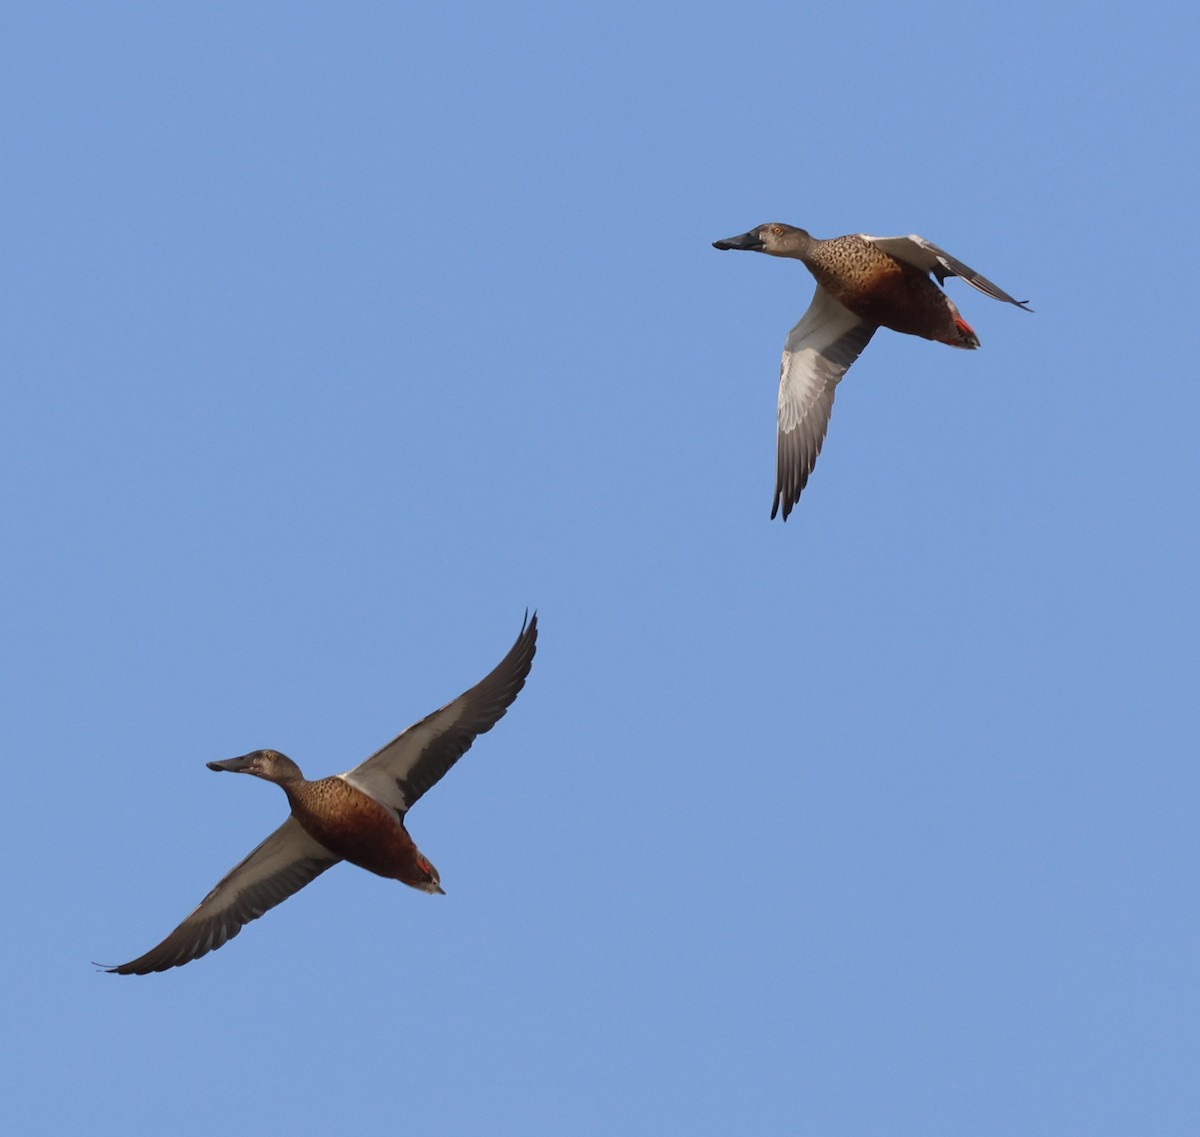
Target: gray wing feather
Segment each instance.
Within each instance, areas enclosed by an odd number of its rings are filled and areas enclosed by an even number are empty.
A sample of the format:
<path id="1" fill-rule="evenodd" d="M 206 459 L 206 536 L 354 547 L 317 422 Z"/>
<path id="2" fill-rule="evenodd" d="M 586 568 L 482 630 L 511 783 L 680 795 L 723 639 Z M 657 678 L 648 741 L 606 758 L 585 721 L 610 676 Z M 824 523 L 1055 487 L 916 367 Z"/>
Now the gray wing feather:
<path id="1" fill-rule="evenodd" d="M 132 961 L 107 970 L 117 974 L 146 974 L 185 964 L 216 949 L 238 934 L 243 926 L 284 901 L 341 859 L 312 838 L 291 816 L 224 877 L 185 920 L 159 945 Z"/>
<path id="2" fill-rule="evenodd" d="M 936 277 L 940 285 L 949 276 L 957 276 L 973 287 L 992 298 L 1013 304 L 1027 311 L 1032 311 L 1027 302 L 1017 300 L 985 277 L 926 239 L 914 234 L 903 237 L 875 237 L 863 234 L 863 238 L 871 242 L 888 254 Z"/>
<path id="3" fill-rule="evenodd" d="M 771 517 L 775 518 L 782 504 L 782 517 L 785 522 L 806 485 L 822 447 L 833 407 L 835 387 L 868 343 L 877 326 L 861 320 L 818 285 L 808 311 L 788 334 L 782 358 L 778 410 L 777 451 L 777 477 Z"/>
<path id="4" fill-rule="evenodd" d="M 413 725 L 361 764 L 340 776 L 402 815 L 468 750 L 477 736 L 490 730 L 505 713 L 525 684 L 536 650 L 537 614 L 527 620 L 509 653 L 483 680 L 451 702 Z"/>

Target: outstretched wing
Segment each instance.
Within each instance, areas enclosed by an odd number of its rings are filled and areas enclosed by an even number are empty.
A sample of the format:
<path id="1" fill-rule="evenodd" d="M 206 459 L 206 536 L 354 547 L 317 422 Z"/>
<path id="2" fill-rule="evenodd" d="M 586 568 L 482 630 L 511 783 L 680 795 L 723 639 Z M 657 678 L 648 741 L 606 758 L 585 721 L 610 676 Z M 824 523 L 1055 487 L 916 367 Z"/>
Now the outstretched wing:
<path id="1" fill-rule="evenodd" d="M 354 769 L 338 775 L 402 816 L 469 748 L 477 736 L 491 729 L 509 708 L 526 681 L 536 649 L 537 618 L 535 613 L 526 623 L 510 651 L 491 673 L 462 695 L 415 724 Z"/>
<path id="2" fill-rule="evenodd" d="M 784 522 L 801 495 L 822 447 L 831 414 L 836 385 L 869 342 L 877 325 L 861 320 L 818 285 L 809 308 L 788 335 L 783 353 L 778 403 L 777 456 L 777 478 L 771 515 L 774 519 L 782 503 Z"/>
<path id="3" fill-rule="evenodd" d="M 1026 301 L 1018 301 L 992 282 L 934 244 L 915 234 L 904 237 L 877 237 L 861 234 L 863 238 L 890 255 L 936 277 L 941 284 L 947 276 L 958 276 L 974 288 L 995 299 L 1011 303 L 1027 311 L 1033 311 Z"/>
<path id="4" fill-rule="evenodd" d="M 185 964 L 218 948 L 238 934 L 243 926 L 279 904 L 340 860 L 306 832 L 294 817 L 290 817 L 222 879 L 187 918 L 162 942 L 141 957 L 107 970 L 119 974 L 146 974 Z"/>

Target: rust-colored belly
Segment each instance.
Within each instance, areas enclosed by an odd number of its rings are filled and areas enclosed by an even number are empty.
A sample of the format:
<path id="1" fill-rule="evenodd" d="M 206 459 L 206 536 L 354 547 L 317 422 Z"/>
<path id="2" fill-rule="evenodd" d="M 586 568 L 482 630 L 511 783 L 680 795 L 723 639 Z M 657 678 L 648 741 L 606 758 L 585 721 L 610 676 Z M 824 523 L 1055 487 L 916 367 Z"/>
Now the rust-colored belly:
<path id="1" fill-rule="evenodd" d="M 422 872 L 417 863 L 418 850 L 397 815 L 341 778 L 332 777 L 304 784 L 296 793 L 289 792 L 293 813 L 307 832 L 328 849 L 350 862 L 379 875 L 411 883 L 421 879 Z"/>
<path id="2" fill-rule="evenodd" d="M 822 287 L 839 302 L 860 318 L 896 331 L 938 341 L 955 334 L 954 310 L 947 297 L 930 278 L 919 270 L 873 248 L 870 253 L 851 265 L 810 266 Z"/>

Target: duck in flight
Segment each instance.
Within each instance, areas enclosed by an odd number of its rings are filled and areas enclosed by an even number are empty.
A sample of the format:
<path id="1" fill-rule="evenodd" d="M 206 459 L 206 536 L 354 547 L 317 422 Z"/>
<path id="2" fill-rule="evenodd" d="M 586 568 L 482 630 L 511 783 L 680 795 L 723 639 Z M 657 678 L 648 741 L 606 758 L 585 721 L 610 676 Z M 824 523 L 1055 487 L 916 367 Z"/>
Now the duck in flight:
<path id="1" fill-rule="evenodd" d="M 833 405 L 835 387 L 880 326 L 965 349 L 978 348 L 980 340 L 939 286 L 949 276 L 958 276 L 984 294 L 1030 311 L 1026 302 L 1018 300 L 934 244 L 919 236 L 883 237 L 854 234 L 823 240 L 792 226 L 769 222 L 736 237 L 714 242 L 715 249 L 749 250 L 802 261 L 818 282 L 808 311 L 787 335 L 783 354 L 778 404 L 777 475 L 771 518 L 781 508 L 784 522 L 799 499 L 821 450 Z"/>
<path id="2" fill-rule="evenodd" d="M 417 847 L 405 828 L 406 813 L 470 747 L 477 735 L 489 731 L 506 712 L 525 683 L 536 650 L 537 614 L 526 621 L 513 647 L 493 671 L 471 689 L 411 727 L 354 769 L 338 775 L 309 782 L 292 760 L 275 750 L 258 750 L 234 759 L 207 763 L 209 769 L 250 774 L 278 784 L 288 797 L 292 815 L 219 882 L 197 907 L 164 941 L 139 958 L 107 970 L 119 974 L 145 974 L 185 964 L 225 944 L 247 923 L 261 916 L 341 860 L 430 893 L 443 893 L 438 872 Z"/>

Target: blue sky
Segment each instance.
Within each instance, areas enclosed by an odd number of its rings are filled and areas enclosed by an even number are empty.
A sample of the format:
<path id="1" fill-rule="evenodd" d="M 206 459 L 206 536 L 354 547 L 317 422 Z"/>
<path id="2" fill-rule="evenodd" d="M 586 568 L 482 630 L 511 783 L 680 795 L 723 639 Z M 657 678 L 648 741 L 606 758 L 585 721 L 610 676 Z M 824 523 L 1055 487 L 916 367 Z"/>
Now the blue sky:
<path id="1" fill-rule="evenodd" d="M 6 404 L 0 423 L 6 779 L 3 1129 L 13 1133 L 266 1133 L 853 1135 L 1195 1133 L 1200 1122 L 1196 895 L 1197 435 L 1195 14 L 1164 4 L 661 5 L 40 4 L 2 14 Z M 410 830 L 443 875 L 444 899 L 340 866 L 197 964 L 143 980 L 96 973 L 153 946 L 286 812 L 273 786 L 211 775 L 204 762 L 272 745 L 318 776 L 344 769 L 484 675 L 513 641 L 527 605 L 540 611 L 541 645 L 529 683 L 508 716 L 410 814 Z M 1035 307 L 1033 317 L 948 282 L 984 347 L 974 354 L 881 332 L 843 383 L 816 474 L 786 526 L 770 521 L 778 351 L 813 290 L 801 265 L 713 250 L 710 243 L 770 219 L 836 233 L 924 234 Z"/>

